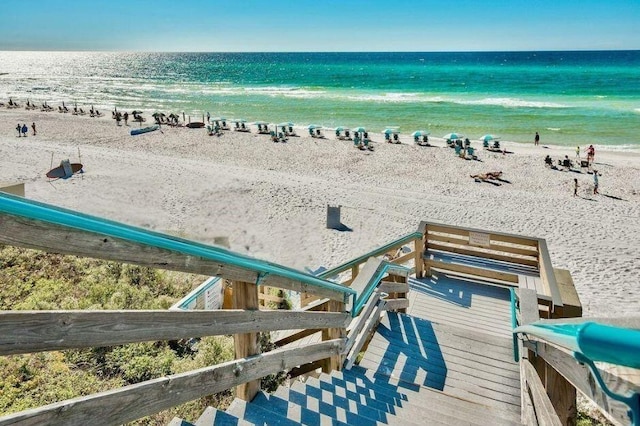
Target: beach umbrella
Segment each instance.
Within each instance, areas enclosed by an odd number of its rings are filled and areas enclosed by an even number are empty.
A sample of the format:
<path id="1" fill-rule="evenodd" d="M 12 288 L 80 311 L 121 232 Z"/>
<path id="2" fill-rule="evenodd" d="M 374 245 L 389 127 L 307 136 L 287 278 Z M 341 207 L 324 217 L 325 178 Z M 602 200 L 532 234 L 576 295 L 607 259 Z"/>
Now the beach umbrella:
<path id="1" fill-rule="evenodd" d="M 308 124 L 307 129 L 311 130 L 322 127 L 317 125 L 312 124 L 310 125 L 309 126 Z"/>
<path id="2" fill-rule="evenodd" d="M 283 122 L 276 125 L 279 127 L 286 127 L 293 126 L 294 124 L 290 122 Z"/>
<path id="3" fill-rule="evenodd" d="M 428 135 L 431 133 L 423 130 L 417 130 L 410 135 L 413 137 L 419 137 L 423 136 Z"/>
<path id="4" fill-rule="evenodd" d="M 501 137 L 490 134 L 488 134 L 483 136 L 479 139 L 482 141 L 487 142 L 494 140 L 501 139 L 499 138 Z"/>
<path id="5" fill-rule="evenodd" d="M 386 128 L 382 133 L 386 135 L 395 134 L 399 134 L 400 132 L 399 130 L 392 128 Z"/>
<path id="6" fill-rule="evenodd" d="M 134 115 L 141 114 L 144 112 L 139 110 L 136 110 L 132 111 L 133 116 Z"/>
<path id="7" fill-rule="evenodd" d="M 336 131 L 341 131 L 339 132 L 345 131 L 350 129 L 348 127 L 340 126 L 339 126 L 334 129 Z"/>
<path id="8" fill-rule="evenodd" d="M 366 129 L 364 127 L 360 126 L 355 128 L 352 130 L 355 132 L 366 132 Z"/>
<path id="9" fill-rule="evenodd" d="M 257 125 L 265 125 L 270 124 L 264 121 L 257 121 L 250 124 Z M 217 119 L 213 118 L 215 119 L 211 119 L 215 121 Z"/>
<path id="10" fill-rule="evenodd" d="M 450 133 L 443 136 L 444 139 L 451 140 L 461 139 L 464 135 L 460 133 L 457 133 L 453 132 L 455 133 Z"/>

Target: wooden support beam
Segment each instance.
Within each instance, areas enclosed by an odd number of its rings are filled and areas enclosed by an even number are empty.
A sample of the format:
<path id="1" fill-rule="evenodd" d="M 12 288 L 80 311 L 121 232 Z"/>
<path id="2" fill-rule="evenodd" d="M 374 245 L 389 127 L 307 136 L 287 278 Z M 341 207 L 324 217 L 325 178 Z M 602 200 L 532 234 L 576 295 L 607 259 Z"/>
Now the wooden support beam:
<path id="1" fill-rule="evenodd" d="M 246 333 L 305 328 L 344 327 L 351 319 L 349 313 L 337 313 L 294 311 L 225 310 L 207 311 L 124 310 L 122 311 L 0 311 L 0 356 L 24 353 L 102 346 L 110 346 L 138 342 L 164 340 L 176 340 L 185 338 Z"/>
<path id="2" fill-rule="evenodd" d="M 386 293 L 405 293 L 409 292 L 409 284 L 406 282 L 394 282 L 385 280 L 380 283 L 378 287 L 378 291 Z"/>
<path id="3" fill-rule="evenodd" d="M 555 411 L 553 406 L 537 373 L 533 366 L 524 358 L 520 363 L 520 368 L 521 376 L 524 376 L 527 385 L 527 389 L 522 389 L 523 392 L 529 392 L 532 401 L 536 416 L 537 424 L 547 426 L 563 426 Z"/>
<path id="4" fill-rule="evenodd" d="M 422 278 L 424 275 L 424 264 L 422 260 L 424 252 L 424 242 L 422 238 L 414 240 L 414 253 L 413 251 L 415 257 L 414 261 L 415 267 L 415 274 L 416 278 Z"/>
<path id="5" fill-rule="evenodd" d="M 258 290 L 257 286 L 251 283 L 237 281 L 233 283 L 234 290 L 233 294 L 234 300 L 234 308 L 248 310 L 259 310 Z M 234 335 L 234 340 L 235 358 L 238 359 L 246 358 L 260 353 L 260 349 L 258 341 L 258 332 L 249 332 L 251 333 L 237 334 Z M 260 381 L 256 380 L 240 384 L 236 389 L 236 397 L 247 401 L 251 401 L 260 389 Z"/>
<path id="6" fill-rule="evenodd" d="M 311 328 L 306 328 L 294 333 L 280 338 L 272 342 L 276 347 L 281 347 L 296 341 L 312 335 L 321 331 L 321 329 Z"/>
<path id="7" fill-rule="evenodd" d="M 334 370 L 341 370 L 343 361 L 343 357 L 340 353 L 326 359 L 323 365 L 323 372 L 327 374 Z M 342 339 L 346 337 L 346 327 L 341 327 L 339 328 L 328 328 L 322 330 L 322 340 L 325 341 L 338 339 Z M 343 303 L 332 300 L 326 304 L 326 312 L 345 312 L 345 305 Z"/>
<path id="8" fill-rule="evenodd" d="M 0 426 L 20 424 L 29 425 L 120 425 L 162 411 L 189 401 L 229 389 L 241 383 L 257 380 L 267 375 L 325 358 L 342 350 L 343 340 L 333 340 L 290 349 L 277 349 L 267 353 L 233 361 L 184 373 L 167 376 L 112 390 L 59 402 L 0 417 Z"/>
<path id="9" fill-rule="evenodd" d="M 390 311 L 407 310 L 405 309 L 409 307 L 409 300 L 406 298 L 399 298 L 395 299 L 384 299 L 385 303 L 385 309 L 386 311 Z"/>
<path id="10" fill-rule="evenodd" d="M 480 276 L 485 278 L 514 283 L 518 283 L 518 275 L 510 273 L 491 270 L 477 267 L 434 260 L 430 259 L 426 259 L 425 264 L 430 271 L 431 268 L 440 269 L 446 271 L 457 272 L 472 275 Z"/>
<path id="11" fill-rule="evenodd" d="M 538 267 L 538 263 L 537 258 L 529 257 L 528 258 L 495 253 L 480 248 L 476 248 L 472 246 L 467 246 L 470 248 L 452 246 L 452 245 L 437 244 L 431 243 L 429 249 L 459 254 L 478 257 L 495 260 L 519 264 L 534 267 Z"/>
<path id="12" fill-rule="evenodd" d="M 98 234 L 9 215 L 0 215 L 0 243 L 50 252 L 102 259 L 157 268 L 211 276 L 219 276 L 234 281 L 256 283 L 259 274 L 251 270 L 195 256 Z M 261 284 L 301 292 L 307 292 L 344 302 L 344 292 L 309 285 L 295 280 L 272 274 L 268 274 L 262 278 Z"/>
<path id="13" fill-rule="evenodd" d="M 623 425 L 629 424 L 628 407 L 624 404 L 608 397 L 598 385 L 590 370 L 585 366 L 580 364 L 569 354 L 551 345 L 538 341 L 536 343 L 530 342 L 525 343 L 531 351 L 535 350 L 539 359 L 543 359 L 551 368 L 558 372 L 572 384 L 578 390 L 595 404 L 613 423 Z M 605 382 L 610 384 L 618 393 L 625 394 L 632 390 L 636 392 L 640 391 L 639 387 L 620 378 L 611 375 L 601 370 Z"/>
<path id="14" fill-rule="evenodd" d="M 459 235 L 467 237 L 469 236 L 469 232 L 476 232 L 490 234 L 490 240 L 503 242 L 525 246 L 536 247 L 538 246 L 538 239 L 534 238 L 529 238 L 507 233 L 495 232 L 470 228 L 428 223 L 427 228 L 429 233 L 435 232 L 439 233 L 448 234 Z"/>
<path id="15" fill-rule="evenodd" d="M 506 245 L 509 243 L 496 243 L 491 243 L 484 248 L 494 251 L 536 257 L 538 256 L 537 247 L 523 246 L 518 247 L 511 245 Z M 462 246 L 469 246 L 469 241 L 468 237 L 464 237 L 452 235 L 429 234 L 427 239 L 431 242 L 437 242 L 454 244 Z"/>

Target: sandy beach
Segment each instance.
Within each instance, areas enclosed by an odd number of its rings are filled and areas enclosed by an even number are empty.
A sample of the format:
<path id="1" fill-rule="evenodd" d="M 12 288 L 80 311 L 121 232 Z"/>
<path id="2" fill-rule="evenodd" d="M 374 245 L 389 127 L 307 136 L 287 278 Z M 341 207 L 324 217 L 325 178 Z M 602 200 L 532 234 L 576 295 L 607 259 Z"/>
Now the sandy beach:
<path id="1" fill-rule="evenodd" d="M 456 157 L 440 138 L 430 138 L 434 147 L 415 146 L 408 134 L 401 134 L 402 145 L 386 144 L 381 133 L 370 132 L 376 148 L 373 152 L 355 149 L 352 142 L 335 140 L 332 131 L 325 131 L 326 139 L 309 138 L 302 126 L 296 130 L 302 137 L 291 137 L 287 143 L 272 143 L 267 135 L 240 133 L 226 131 L 222 137 L 208 136 L 204 129 L 171 128 L 133 137 L 128 134 L 138 123 L 117 127 L 108 110 L 103 118 L 0 108 L 0 181 L 26 182 L 26 197 L 139 226 L 213 244 L 214 237 L 227 236 L 233 250 L 298 268 L 332 267 L 414 230 L 424 220 L 546 238 L 554 266 L 570 270 L 587 316 L 631 315 L 640 312 L 640 298 L 636 297 L 640 273 L 640 153 L 597 150 L 594 165 L 600 173 L 600 195 L 593 195 L 593 175 L 545 168 L 543 157 L 548 154 L 556 161 L 566 155 L 575 160 L 575 150 L 551 146 L 538 146 L 503 142 L 512 155 L 484 151 L 480 141 L 472 141 L 480 161 L 466 161 Z M 76 162 L 80 155 L 85 173 L 66 180 L 49 181 L 44 174 L 66 157 Z M 325 229 L 326 205 L 342 205 L 342 222 L 353 231 L 343 232 Z M 506 181 L 499 186 L 473 180 L 469 175 L 501 170 Z M 15 129 L 17 123 L 37 124 L 38 135 L 19 138 Z M 579 181 L 579 197 L 573 197 L 573 178 Z"/>

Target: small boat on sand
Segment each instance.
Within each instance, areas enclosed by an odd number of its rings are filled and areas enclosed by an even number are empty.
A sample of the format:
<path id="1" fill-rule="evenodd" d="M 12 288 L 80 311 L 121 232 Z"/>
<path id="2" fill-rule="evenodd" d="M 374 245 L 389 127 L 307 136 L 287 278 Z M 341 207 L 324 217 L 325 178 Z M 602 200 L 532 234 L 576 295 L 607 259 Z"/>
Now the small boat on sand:
<path id="1" fill-rule="evenodd" d="M 130 133 L 132 136 L 150 132 L 154 131 L 159 129 L 161 127 L 158 125 L 147 126 L 149 127 L 131 129 Z"/>

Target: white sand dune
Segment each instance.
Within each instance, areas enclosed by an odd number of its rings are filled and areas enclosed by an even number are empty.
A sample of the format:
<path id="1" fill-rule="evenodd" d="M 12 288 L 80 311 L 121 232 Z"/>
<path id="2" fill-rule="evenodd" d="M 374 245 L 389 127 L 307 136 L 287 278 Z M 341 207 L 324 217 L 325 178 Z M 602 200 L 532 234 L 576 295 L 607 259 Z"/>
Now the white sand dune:
<path id="1" fill-rule="evenodd" d="M 118 127 L 112 118 L 95 118 L 17 110 L 0 110 L 0 181 L 24 181 L 29 198 L 160 231 L 167 231 L 212 244 L 215 236 L 228 236 L 233 250 L 299 268 L 336 265 L 416 229 L 421 219 L 547 238 L 554 266 L 571 270 L 587 316 L 628 315 L 640 312 L 638 292 L 640 264 L 640 154 L 597 151 L 596 166 L 600 172 L 600 195 L 592 195 L 593 175 L 550 170 L 542 164 L 547 153 L 557 160 L 567 154 L 573 159 L 573 150 L 556 147 L 545 148 L 506 143 L 507 148 L 516 153 L 503 155 L 478 149 L 480 161 L 463 161 L 436 139 L 437 148 L 384 144 L 382 135 L 374 134 L 375 152 L 355 150 L 351 142 L 304 137 L 292 138 L 286 143 L 271 143 L 268 136 L 227 132 L 222 137 L 209 137 L 203 129 L 168 128 L 136 137 L 129 136 L 130 127 Z M 45 176 L 53 159 L 54 167 L 64 158 L 77 159 L 79 148 L 86 173 L 50 183 Z M 325 229 L 326 205 L 342 205 L 342 222 L 352 229 L 352 233 Z M 501 170 L 508 181 L 500 186 L 474 182 L 470 174 Z M 36 122 L 39 135 L 17 138 L 16 124 Z M 580 182 L 580 197 L 573 197 L 573 178 Z"/>

